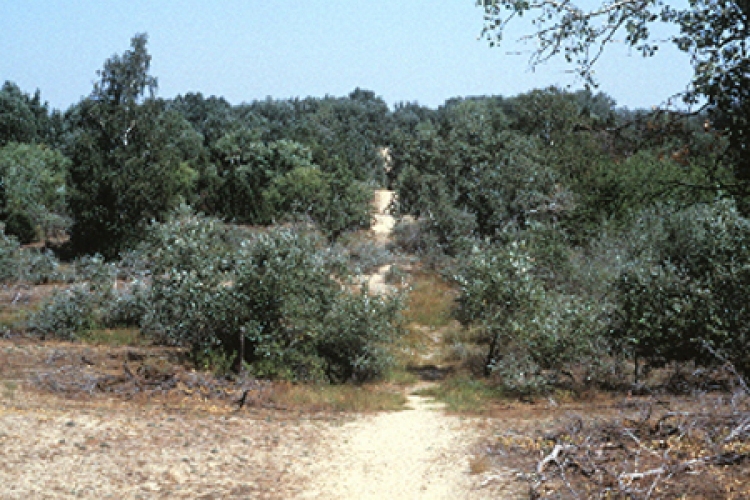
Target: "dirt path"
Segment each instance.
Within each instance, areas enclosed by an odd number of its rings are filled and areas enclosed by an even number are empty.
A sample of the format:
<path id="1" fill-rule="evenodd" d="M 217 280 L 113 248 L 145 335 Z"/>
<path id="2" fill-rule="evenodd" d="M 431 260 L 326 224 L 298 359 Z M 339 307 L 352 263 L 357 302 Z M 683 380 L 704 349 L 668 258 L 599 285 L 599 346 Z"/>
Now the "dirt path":
<path id="1" fill-rule="evenodd" d="M 500 488 L 495 484 L 488 488 L 481 486 L 485 479 L 481 474 L 472 475 L 470 464 L 472 446 L 476 439 L 471 420 L 447 415 L 428 398 L 409 395 L 409 410 L 363 417 L 330 432 L 316 455 L 315 464 L 309 469 L 301 472 L 309 478 L 305 490 L 296 498 L 303 499 L 463 499 L 516 498 L 506 489 L 508 495 L 498 496 L 503 486 L 514 485 L 510 472 Z"/>
<path id="2" fill-rule="evenodd" d="M 321 436 L 318 447 L 307 466 L 300 466 L 296 472 L 306 478 L 304 489 L 296 498 L 333 500 L 340 499 L 455 499 L 516 498 L 518 487 L 509 471 L 503 478 L 496 474 L 490 482 L 481 474 L 472 474 L 472 448 L 479 438 L 476 420 L 446 415 L 442 407 L 431 399 L 414 394 L 416 390 L 427 386 L 423 383 L 408 389 L 408 410 L 360 417 L 338 428 L 331 428 Z M 393 191 L 380 190 L 375 193 L 372 231 L 375 241 L 387 245 L 394 225 L 394 219 L 387 211 L 393 199 Z M 388 293 L 384 278 L 391 265 L 385 265 L 368 278 L 371 293 Z"/>

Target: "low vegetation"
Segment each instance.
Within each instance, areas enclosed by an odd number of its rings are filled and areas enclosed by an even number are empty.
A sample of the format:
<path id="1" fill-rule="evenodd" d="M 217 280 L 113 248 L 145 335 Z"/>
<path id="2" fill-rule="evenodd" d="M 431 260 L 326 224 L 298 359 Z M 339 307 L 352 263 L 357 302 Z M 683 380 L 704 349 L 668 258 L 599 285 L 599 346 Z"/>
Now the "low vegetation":
<path id="1" fill-rule="evenodd" d="M 37 386 L 66 394 L 196 394 L 228 404 L 360 411 L 402 406 L 402 387 L 420 380 L 441 381 L 424 391 L 447 402 L 451 410 L 492 414 L 498 400 L 562 405 L 604 392 L 638 400 L 639 417 L 629 411 L 544 437 L 497 443 L 476 462 L 484 467 L 503 454 L 545 456 L 530 477 L 533 496 L 648 498 L 659 494 L 679 496 L 679 482 L 699 468 L 709 496 L 731 483 L 747 461 L 748 323 L 750 211 L 742 168 L 735 168 L 737 138 L 716 133 L 722 110 L 691 115 L 622 110 L 606 95 L 549 88 L 511 97 L 452 98 L 436 110 L 406 102 L 391 109 L 371 91 L 357 89 L 345 97 L 258 101 L 234 106 L 220 98 L 190 94 L 167 100 L 156 98 L 145 34 L 135 36 L 128 51 L 106 61 L 90 96 L 60 114 L 8 82 L 1 89 L 0 119 L 0 278 L 4 300 L 0 318 L 1 335 L 41 343 L 68 341 L 60 359 L 79 347 L 113 349 L 126 359 L 106 372 L 94 368 L 102 359 L 85 354 L 51 372 L 37 372 Z M 372 189 L 388 187 L 398 194 L 389 210 L 399 218 L 390 242 L 369 238 Z M 389 265 L 384 281 L 396 292 L 372 294 L 363 277 Z M 153 358 L 148 351 L 170 354 Z"/>

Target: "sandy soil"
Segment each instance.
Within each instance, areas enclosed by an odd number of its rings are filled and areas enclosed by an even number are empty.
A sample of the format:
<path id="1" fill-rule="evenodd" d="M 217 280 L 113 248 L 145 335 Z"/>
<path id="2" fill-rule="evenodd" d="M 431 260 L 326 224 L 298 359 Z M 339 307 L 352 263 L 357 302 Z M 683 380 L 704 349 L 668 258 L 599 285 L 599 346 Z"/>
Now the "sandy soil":
<path id="1" fill-rule="evenodd" d="M 260 418 L 244 413 L 221 409 L 199 412 L 166 411 L 148 406 L 119 403 L 74 404 L 48 395 L 41 396 L 15 389 L 11 395 L 7 389 L 0 405 L 0 499 L 110 498 L 117 499 L 201 499 L 290 498 L 299 487 L 295 476 L 291 474 L 292 464 L 303 464 L 321 429 L 330 424 L 304 418 L 278 420 L 271 416 Z"/>
<path id="2" fill-rule="evenodd" d="M 472 471 L 472 460 L 486 422 L 449 415 L 428 399 L 410 394 L 408 410 L 366 415 L 332 415 L 257 408 L 238 409 L 231 401 L 164 398 L 140 396 L 130 400 L 104 394 L 61 396 L 37 389 L 32 382 L 35 370 L 48 368 L 45 361 L 62 352 L 62 346 L 0 341 L 0 350 L 7 362 L 0 369 L 0 499 L 114 498 L 119 499 L 232 499 L 251 498 L 272 499 L 427 498 L 516 498 L 523 485 L 513 479 L 513 472 L 493 470 L 490 485 L 483 470 Z M 88 347 L 88 358 L 100 361 Z"/>
<path id="3" fill-rule="evenodd" d="M 300 470 L 299 474 L 308 477 L 306 489 L 296 499 L 461 499 L 522 498 L 520 484 L 514 481 L 514 473 L 509 470 L 503 473 L 493 472 L 492 482 L 481 474 L 472 474 L 470 464 L 473 445 L 477 439 L 473 420 L 447 415 L 429 399 L 413 395 L 409 395 L 409 410 L 385 413 L 360 418 L 337 429 L 330 430 L 310 469 Z"/>

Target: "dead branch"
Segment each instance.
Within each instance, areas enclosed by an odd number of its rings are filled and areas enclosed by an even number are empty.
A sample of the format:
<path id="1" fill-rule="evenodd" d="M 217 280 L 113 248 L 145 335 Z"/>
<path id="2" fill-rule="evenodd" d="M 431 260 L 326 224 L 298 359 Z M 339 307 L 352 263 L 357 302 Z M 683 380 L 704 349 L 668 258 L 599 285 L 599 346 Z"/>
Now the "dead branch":
<path id="1" fill-rule="evenodd" d="M 576 446 L 570 445 L 556 444 L 553 449 L 551 453 L 541 460 L 537 466 L 537 474 L 542 475 L 545 469 L 550 462 L 554 462 L 561 467 L 560 461 L 560 457 L 561 453 L 567 453 L 575 450 Z"/>
<path id="2" fill-rule="evenodd" d="M 727 443 L 739 438 L 743 437 L 744 434 L 750 434 L 750 416 L 748 416 L 737 426 L 736 426 L 724 440 L 724 443 Z"/>

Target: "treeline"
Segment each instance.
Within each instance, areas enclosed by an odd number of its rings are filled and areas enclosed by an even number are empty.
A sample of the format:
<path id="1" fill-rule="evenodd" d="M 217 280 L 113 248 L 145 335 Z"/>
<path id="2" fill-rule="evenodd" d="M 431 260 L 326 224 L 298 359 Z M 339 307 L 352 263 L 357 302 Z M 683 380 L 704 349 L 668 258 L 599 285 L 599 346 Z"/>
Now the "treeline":
<path id="1" fill-rule="evenodd" d="M 64 330 L 69 333 L 107 323 L 136 325 L 163 342 L 189 345 L 204 358 L 215 354 L 251 363 L 259 374 L 296 378 L 367 379 L 383 373 L 388 329 L 398 323 L 398 305 L 385 302 L 377 306 L 384 323 L 360 297 L 341 295 L 340 283 L 352 269 L 340 243 L 349 232 L 370 225 L 369 202 L 374 186 L 397 190 L 394 212 L 403 215 L 396 229 L 397 249 L 415 255 L 456 283 L 460 291 L 454 316 L 465 326 L 454 356 L 509 390 L 522 393 L 543 391 L 561 383 L 616 385 L 626 379 L 622 370 L 675 363 L 711 365 L 729 360 L 744 374 L 750 370 L 747 297 L 750 283 L 746 255 L 750 240 L 746 197 L 738 191 L 733 166 L 725 157 L 726 141 L 703 115 L 619 109 L 606 94 L 550 88 L 510 97 L 455 98 L 436 109 L 406 102 L 391 108 L 373 92 L 356 88 L 349 96 L 261 101 L 232 105 L 222 98 L 193 93 L 167 100 L 156 97 L 156 79 L 150 75 L 146 35 L 137 35 L 128 51 L 107 60 L 90 95 L 64 112 L 48 109 L 38 92 L 30 96 L 8 81 L 0 93 L 0 205 L 6 233 L 21 241 L 50 240 L 63 243 L 57 252 L 70 256 L 102 254 L 107 260 L 125 256 L 132 268 L 148 267 L 147 290 L 118 303 L 136 305 L 128 314 L 113 313 L 103 302 L 117 303 L 117 297 L 90 304 L 84 323 L 73 311 Z M 237 226 L 261 226 L 305 222 L 303 233 L 293 224 L 259 238 L 237 235 Z M 53 333 L 60 312 L 73 310 L 60 299 L 37 323 L 37 331 Z M 47 261 L 26 259 L 28 277 Z M 194 308 L 177 316 L 169 308 L 184 302 Z M 5 237 L 6 255 L 18 246 Z"/>
<path id="2" fill-rule="evenodd" d="M 4 181 L 2 212 L 8 231 L 26 242 L 65 231 L 70 232 L 70 250 L 76 255 L 98 252 L 110 258 L 141 240 L 145 226 L 152 220 L 162 220 L 169 211 L 184 203 L 204 213 L 240 224 L 261 225 L 308 217 L 330 236 L 369 225 L 369 189 L 383 180 L 383 160 L 379 150 L 386 141 L 389 107 L 372 92 L 356 90 L 346 98 L 317 98 L 261 101 L 233 106 L 221 98 L 190 94 L 169 100 L 156 98 L 156 79 L 150 75 L 145 34 L 134 37 L 130 50 L 107 60 L 90 95 L 64 112 L 48 109 L 37 93 L 31 96 L 7 81 L 0 96 L 0 172 Z"/>

